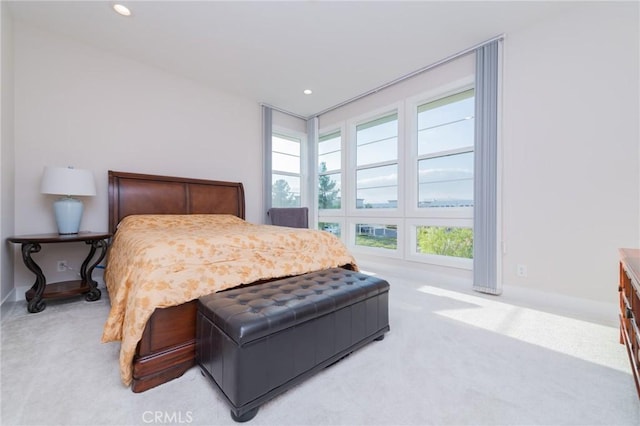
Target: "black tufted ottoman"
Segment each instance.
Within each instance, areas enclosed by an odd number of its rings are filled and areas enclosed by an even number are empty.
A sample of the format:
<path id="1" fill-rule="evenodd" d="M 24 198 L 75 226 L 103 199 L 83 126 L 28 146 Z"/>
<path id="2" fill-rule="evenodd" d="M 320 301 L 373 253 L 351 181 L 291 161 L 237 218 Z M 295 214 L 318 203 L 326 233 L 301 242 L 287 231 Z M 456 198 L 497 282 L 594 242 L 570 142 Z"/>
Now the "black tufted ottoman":
<path id="1" fill-rule="evenodd" d="M 373 340 L 383 340 L 385 332 L 389 331 L 388 310 L 389 283 L 381 279 L 340 268 L 335 268 L 213 294 L 200 298 L 198 303 L 196 360 L 205 374 L 213 380 L 231 405 L 231 417 L 238 422 L 252 420 L 261 404 L 292 387 L 301 381 Z"/>

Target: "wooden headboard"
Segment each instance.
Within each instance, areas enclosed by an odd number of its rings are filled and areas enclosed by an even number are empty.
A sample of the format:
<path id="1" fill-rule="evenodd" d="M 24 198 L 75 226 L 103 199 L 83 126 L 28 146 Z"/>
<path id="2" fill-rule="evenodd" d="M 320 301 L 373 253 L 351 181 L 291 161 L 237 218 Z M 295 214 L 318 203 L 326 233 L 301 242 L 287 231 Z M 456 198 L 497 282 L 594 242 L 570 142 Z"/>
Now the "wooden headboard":
<path id="1" fill-rule="evenodd" d="M 108 171 L 109 222 L 109 230 L 114 233 L 119 222 L 126 216 L 136 214 L 232 214 L 241 218 L 245 219 L 245 208 L 244 191 L 242 183 L 139 174 L 113 171 Z"/>

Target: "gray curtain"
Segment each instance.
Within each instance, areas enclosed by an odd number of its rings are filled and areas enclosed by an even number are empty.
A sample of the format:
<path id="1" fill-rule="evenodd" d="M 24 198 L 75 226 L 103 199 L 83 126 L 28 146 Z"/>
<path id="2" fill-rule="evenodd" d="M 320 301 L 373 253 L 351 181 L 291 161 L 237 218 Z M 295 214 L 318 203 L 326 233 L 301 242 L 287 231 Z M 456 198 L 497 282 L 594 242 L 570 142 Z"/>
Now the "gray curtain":
<path id="1" fill-rule="evenodd" d="M 497 125 L 498 89 L 499 39 L 476 49 L 475 112 L 475 131 L 474 218 L 473 289 L 477 291 L 496 295 L 502 292 L 501 284 L 498 280 L 497 268 L 498 264 L 497 235 Z"/>
<path id="2" fill-rule="evenodd" d="M 307 200 L 308 200 L 307 204 L 309 207 L 309 228 L 315 229 L 317 220 L 317 212 L 318 208 L 317 203 L 317 194 L 316 190 L 317 186 L 317 162 L 318 132 L 318 117 L 313 117 L 307 120 L 307 181 L 305 187 L 308 195 Z"/>
<path id="3" fill-rule="evenodd" d="M 272 206 L 272 108 L 262 105 L 262 119 L 263 141 L 263 154 L 264 152 L 263 170 L 264 174 L 263 179 L 264 184 L 263 193 L 263 211 L 265 215 L 263 219 L 264 223 L 269 223 L 268 213 L 267 213 Z"/>

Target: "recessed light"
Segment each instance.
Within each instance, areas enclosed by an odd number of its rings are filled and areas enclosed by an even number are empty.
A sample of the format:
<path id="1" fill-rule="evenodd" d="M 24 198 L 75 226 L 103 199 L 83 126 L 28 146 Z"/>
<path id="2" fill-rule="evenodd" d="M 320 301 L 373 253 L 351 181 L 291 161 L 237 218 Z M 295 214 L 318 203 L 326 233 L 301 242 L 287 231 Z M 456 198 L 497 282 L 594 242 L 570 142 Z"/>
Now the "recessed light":
<path id="1" fill-rule="evenodd" d="M 312 90 L 308 89 L 306 89 L 302 92 L 306 95 L 309 95 L 313 93 Z"/>
<path id="2" fill-rule="evenodd" d="M 129 16 L 131 15 L 131 11 L 125 6 L 121 4 L 114 4 L 113 7 L 114 10 L 119 14 L 123 16 Z"/>

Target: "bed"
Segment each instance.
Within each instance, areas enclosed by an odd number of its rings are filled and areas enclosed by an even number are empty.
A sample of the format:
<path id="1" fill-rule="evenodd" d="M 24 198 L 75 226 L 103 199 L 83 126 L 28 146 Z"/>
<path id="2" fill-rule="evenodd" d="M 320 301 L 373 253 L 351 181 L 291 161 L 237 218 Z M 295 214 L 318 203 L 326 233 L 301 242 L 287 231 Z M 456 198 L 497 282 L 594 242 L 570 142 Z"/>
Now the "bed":
<path id="1" fill-rule="evenodd" d="M 211 217 L 234 226 L 245 218 L 244 189 L 242 183 L 173 177 L 109 171 L 109 230 L 114 233 L 114 243 L 109 250 L 109 263 L 116 254 L 111 252 L 117 242 L 119 225 L 135 220 L 140 221 L 162 219 L 192 215 L 189 219 L 207 220 Z M 152 308 L 150 316 L 144 322 L 140 337 L 136 337 L 135 352 L 132 357 L 130 353 L 125 356 L 122 348 L 120 357 L 122 381 L 135 392 L 142 392 L 180 376 L 195 364 L 195 327 L 197 307 L 195 299 L 170 306 Z M 112 304 L 112 310 L 105 326 L 103 342 L 119 340 L 122 336 L 110 329 L 116 324 L 121 328 L 122 314 L 115 314 L 116 303 L 112 294 L 113 282 L 107 282 Z M 327 265 L 326 268 L 338 266 L 358 270 L 351 255 L 345 256 L 341 253 L 335 256 L 335 265 Z M 239 283 L 237 285 L 251 285 L 308 271 L 293 271 L 280 276 Z M 131 340 L 122 339 L 122 347 L 127 340 L 129 348 Z M 296 230 L 300 232 L 313 232 L 306 230 Z"/>

